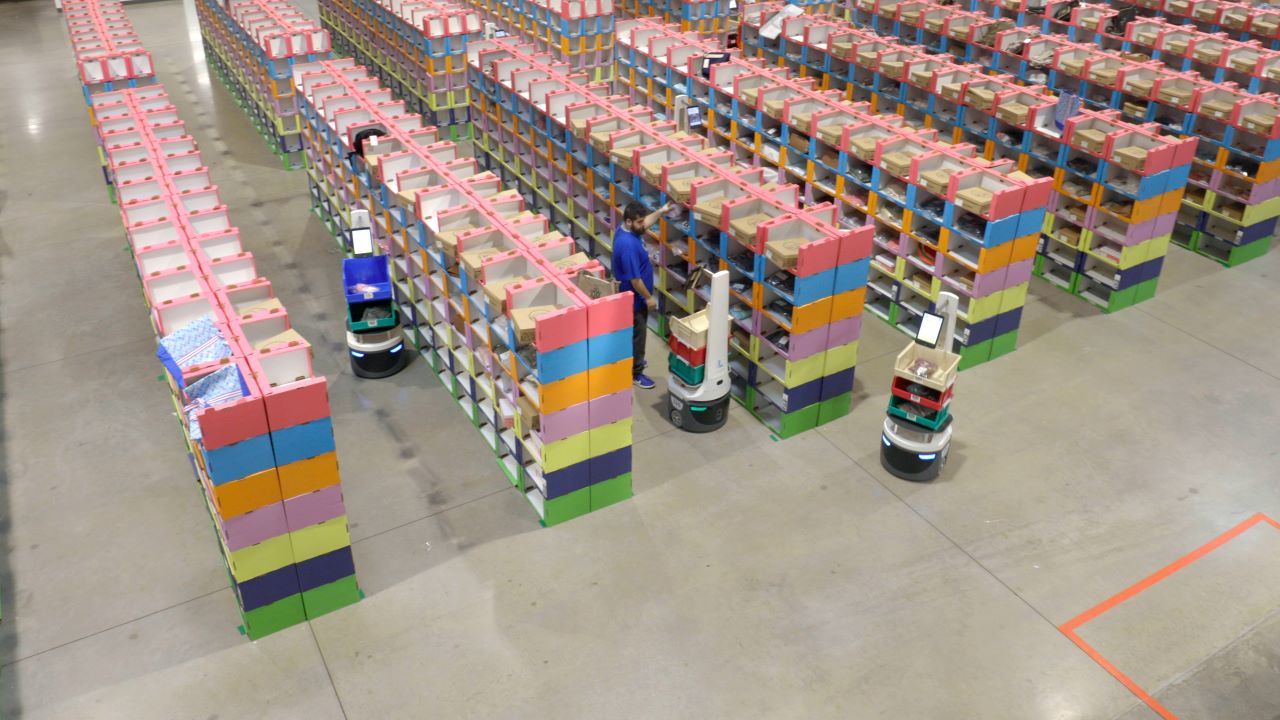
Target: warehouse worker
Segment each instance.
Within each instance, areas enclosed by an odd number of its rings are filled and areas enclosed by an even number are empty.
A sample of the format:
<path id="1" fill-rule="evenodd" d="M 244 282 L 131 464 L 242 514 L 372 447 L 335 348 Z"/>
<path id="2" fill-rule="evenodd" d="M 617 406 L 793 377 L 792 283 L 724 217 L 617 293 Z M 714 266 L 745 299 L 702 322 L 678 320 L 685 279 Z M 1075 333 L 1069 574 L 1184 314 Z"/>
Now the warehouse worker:
<path id="1" fill-rule="evenodd" d="M 647 228 L 657 222 L 658 218 L 672 207 L 669 203 L 648 215 L 640 203 L 633 201 L 625 205 L 622 223 L 616 229 L 613 241 L 612 272 L 623 288 L 634 292 L 633 319 L 633 380 L 635 385 L 643 389 L 652 389 L 656 384 L 643 373 L 645 366 L 645 342 L 649 309 L 656 309 L 656 300 L 654 296 L 654 273 L 651 261 L 643 239 Z"/>

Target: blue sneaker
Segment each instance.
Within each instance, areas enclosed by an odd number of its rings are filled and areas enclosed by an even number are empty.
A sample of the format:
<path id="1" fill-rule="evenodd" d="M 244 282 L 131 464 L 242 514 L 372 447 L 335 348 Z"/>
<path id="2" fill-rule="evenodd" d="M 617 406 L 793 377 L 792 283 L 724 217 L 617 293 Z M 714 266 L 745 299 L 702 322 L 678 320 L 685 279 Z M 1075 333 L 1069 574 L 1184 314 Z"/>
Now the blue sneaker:
<path id="1" fill-rule="evenodd" d="M 657 384 L 650 378 L 643 374 L 640 374 L 635 377 L 634 382 L 635 385 L 643 389 L 653 389 Z"/>

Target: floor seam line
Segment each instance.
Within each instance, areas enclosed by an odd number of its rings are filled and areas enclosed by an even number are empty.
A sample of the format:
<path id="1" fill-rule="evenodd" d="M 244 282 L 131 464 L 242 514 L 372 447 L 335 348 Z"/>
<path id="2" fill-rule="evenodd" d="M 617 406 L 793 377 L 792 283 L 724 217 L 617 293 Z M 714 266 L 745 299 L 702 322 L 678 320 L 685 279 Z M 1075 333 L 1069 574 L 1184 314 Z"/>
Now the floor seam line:
<path id="1" fill-rule="evenodd" d="M 830 438 L 820 432 L 819 434 L 824 440 L 853 463 L 873 480 L 972 562 L 1050 626 L 1055 634 L 1069 640 L 1056 623 L 1047 618 L 1043 613 L 981 562 L 974 557 L 971 553 L 938 527 L 907 501 L 900 496 Z M 1108 673 L 1108 678 L 1128 694 L 1133 695 L 1131 691 Z M 1078 647 L 1073 644 L 1077 652 L 1081 652 Z M 1139 704 L 1145 704 L 1139 700 Z"/>
<path id="2" fill-rule="evenodd" d="M 82 641 L 174 609 L 211 596 L 229 589 L 229 586 L 204 593 L 167 607 L 156 610 L 103 629 L 89 633 L 83 636 L 11 661 L 0 666 L 0 669 L 8 668 L 20 663 L 66 647 Z"/>
<path id="3" fill-rule="evenodd" d="M 1188 330 L 1152 314 L 1141 307 L 1136 307 L 1137 310 L 1146 316 L 1203 344 L 1258 371 L 1266 376 L 1279 381 L 1280 377 L 1256 365 L 1224 348 L 1220 347 Z"/>
<path id="4" fill-rule="evenodd" d="M 307 622 L 308 628 L 329 680 L 333 693 L 343 717 L 346 720 L 348 716 L 333 678 L 333 674 L 329 667 L 322 647 L 315 632 L 312 620 Z"/>
<path id="5" fill-rule="evenodd" d="M 98 353 L 114 350 L 130 345 L 146 342 L 151 338 L 140 338 L 136 340 L 129 340 L 113 345 L 101 347 L 70 355 L 45 361 L 31 365 L 12 368 L 6 368 L 0 371 L 0 375 L 6 376 L 10 374 L 32 369 L 44 367 L 56 363 L 81 358 Z"/>

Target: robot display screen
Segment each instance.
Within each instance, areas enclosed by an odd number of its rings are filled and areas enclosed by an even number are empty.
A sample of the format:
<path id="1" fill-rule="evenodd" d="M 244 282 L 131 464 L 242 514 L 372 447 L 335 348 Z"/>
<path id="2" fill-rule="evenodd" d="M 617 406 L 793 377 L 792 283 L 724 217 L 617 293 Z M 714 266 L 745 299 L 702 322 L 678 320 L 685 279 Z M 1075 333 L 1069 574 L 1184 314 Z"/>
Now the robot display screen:
<path id="1" fill-rule="evenodd" d="M 353 255 L 359 256 L 364 255 L 370 255 L 374 252 L 372 235 L 370 228 L 358 228 L 351 230 L 352 251 Z"/>
<path id="2" fill-rule="evenodd" d="M 920 330 L 917 334 L 917 342 L 932 348 L 937 347 L 944 323 L 942 316 L 929 313 L 925 313 L 922 319 Z"/>

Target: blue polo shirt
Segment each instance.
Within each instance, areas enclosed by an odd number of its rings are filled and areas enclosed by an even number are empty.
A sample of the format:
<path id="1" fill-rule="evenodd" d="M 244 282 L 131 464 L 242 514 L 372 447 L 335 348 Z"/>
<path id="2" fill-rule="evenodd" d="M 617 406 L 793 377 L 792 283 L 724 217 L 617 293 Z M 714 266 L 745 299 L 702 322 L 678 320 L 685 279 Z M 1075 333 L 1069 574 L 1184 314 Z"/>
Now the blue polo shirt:
<path id="1" fill-rule="evenodd" d="M 651 261 L 642 239 L 628 230 L 620 227 L 616 229 L 613 241 L 612 272 L 619 283 L 619 290 L 631 290 L 631 280 L 637 278 L 641 280 L 651 295 L 654 289 L 654 275 Z M 633 291 L 634 297 L 634 311 L 641 311 L 646 305 L 645 299 Z"/>

